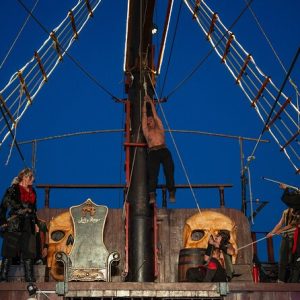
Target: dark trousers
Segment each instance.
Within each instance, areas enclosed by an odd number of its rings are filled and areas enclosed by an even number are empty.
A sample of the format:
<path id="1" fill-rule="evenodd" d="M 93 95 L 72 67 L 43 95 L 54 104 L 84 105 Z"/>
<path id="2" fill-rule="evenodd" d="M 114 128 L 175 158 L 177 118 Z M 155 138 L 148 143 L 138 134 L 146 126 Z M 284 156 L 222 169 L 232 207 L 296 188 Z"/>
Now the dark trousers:
<path id="1" fill-rule="evenodd" d="M 226 270 L 225 270 L 217 259 L 212 257 L 209 262 L 207 267 L 207 271 L 205 276 L 203 280 L 203 282 L 226 282 L 227 280 Z"/>
<path id="2" fill-rule="evenodd" d="M 4 235 L 3 239 L 2 252 L 2 257 L 7 258 L 13 258 L 17 257 L 21 254 L 23 259 L 34 259 L 36 255 L 36 239 L 35 235 L 30 232 L 5 232 Z"/>
<path id="3" fill-rule="evenodd" d="M 289 280 L 289 282 L 294 283 L 298 283 L 300 278 L 300 261 L 298 261 L 299 257 L 295 256 L 294 255 L 291 268 L 291 272 Z"/>
<path id="4" fill-rule="evenodd" d="M 221 265 L 219 261 L 215 258 L 211 258 L 210 261 L 207 266 L 200 266 L 195 268 L 191 268 L 187 270 L 186 276 L 188 282 L 227 282 L 227 276 L 226 271 Z"/>
<path id="5" fill-rule="evenodd" d="M 287 282 L 289 274 L 288 273 L 288 267 L 290 267 L 291 263 L 292 256 L 293 238 L 291 237 L 282 237 L 280 248 L 279 259 L 278 274 L 278 278 L 280 281 Z"/>
<path id="6" fill-rule="evenodd" d="M 170 151 L 166 148 L 161 148 L 163 149 L 153 150 L 148 152 L 147 166 L 148 172 L 148 193 L 155 193 L 158 181 L 159 172 L 160 164 L 162 164 L 166 182 L 167 189 L 170 191 L 175 191 L 174 182 L 174 165 L 172 157 Z"/>

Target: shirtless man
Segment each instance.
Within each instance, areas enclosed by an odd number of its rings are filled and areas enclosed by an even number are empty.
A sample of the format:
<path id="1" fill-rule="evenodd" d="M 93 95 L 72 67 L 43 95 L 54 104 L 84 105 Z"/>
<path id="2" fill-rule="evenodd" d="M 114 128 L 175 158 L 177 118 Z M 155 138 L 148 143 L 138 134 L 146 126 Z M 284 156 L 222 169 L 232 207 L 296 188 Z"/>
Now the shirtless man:
<path id="1" fill-rule="evenodd" d="M 174 172 L 174 165 L 172 157 L 170 152 L 166 146 L 165 141 L 165 135 L 163 125 L 159 117 L 158 116 L 153 102 L 149 96 L 145 96 L 142 111 L 142 125 L 143 133 L 147 142 L 148 146 L 148 157 L 147 161 L 148 179 L 148 183 L 149 201 L 152 205 L 156 200 L 156 188 L 158 180 L 160 165 L 161 163 L 163 165 L 163 169 L 166 180 L 166 185 L 169 192 L 169 198 L 170 202 L 175 202 Z M 152 114 L 147 116 L 147 103 L 151 104 L 150 105 Z"/>

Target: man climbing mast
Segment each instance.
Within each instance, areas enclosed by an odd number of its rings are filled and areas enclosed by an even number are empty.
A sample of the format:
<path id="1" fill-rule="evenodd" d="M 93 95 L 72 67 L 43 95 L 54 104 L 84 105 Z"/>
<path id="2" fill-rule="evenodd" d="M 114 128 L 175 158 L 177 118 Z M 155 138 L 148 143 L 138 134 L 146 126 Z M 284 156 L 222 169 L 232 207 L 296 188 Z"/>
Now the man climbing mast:
<path id="1" fill-rule="evenodd" d="M 148 186 L 149 200 L 150 204 L 154 204 L 156 200 L 156 190 L 158 179 L 160 164 L 162 164 L 164 173 L 166 180 L 166 185 L 169 192 L 169 198 L 170 202 L 175 202 L 174 170 L 174 165 L 173 161 L 172 156 L 165 143 L 165 137 L 164 128 L 161 120 L 158 116 L 155 108 L 154 103 L 148 95 L 145 95 L 143 107 L 142 112 L 142 125 L 143 133 L 147 142 L 148 146 L 147 168 L 148 178 Z M 151 106 L 147 114 L 147 104 Z"/>

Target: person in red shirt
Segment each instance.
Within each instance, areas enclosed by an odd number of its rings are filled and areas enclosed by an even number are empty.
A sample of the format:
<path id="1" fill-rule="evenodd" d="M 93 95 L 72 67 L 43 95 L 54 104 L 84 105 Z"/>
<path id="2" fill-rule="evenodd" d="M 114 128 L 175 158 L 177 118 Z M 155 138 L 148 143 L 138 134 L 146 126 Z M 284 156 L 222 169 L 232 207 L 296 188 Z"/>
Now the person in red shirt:
<path id="1" fill-rule="evenodd" d="M 187 270 L 187 281 L 192 282 L 225 282 L 230 281 L 234 273 L 232 267 L 231 257 L 235 254 L 235 250 L 229 241 L 230 239 L 230 233 L 225 230 L 220 230 L 216 236 L 211 236 L 209 239 L 207 248 L 204 255 L 204 264 L 200 265 L 201 266 L 195 268 L 191 268 Z"/>
<path id="2" fill-rule="evenodd" d="M 229 233 L 225 230 L 221 230 L 215 237 L 211 236 L 208 242 L 208 247 L 205 252 L 204 259 L 207 267 L 205 276 L 203 280 L 205 282 L 225 282 L 230 280 L 233 274 L 231 262 L 231 256 L 234 255 L 235 251 L 233 247 L 229 241 L 230 237 Z"/>
<path id="3" fill-rule="evenodd" d="M 0 272 L 0 281 L 8 281 L 8 275 L 11 263 L 13 258 L 20 256 L 24 266 L 26 282 L 35 282 L 33 271 L 33 263 L 36 256 L 36 226 L 37 222 L 36 209 L 36 193 L 33 187 L 34 177 L 33 171 L 28 168 L 24 168 L 14 179 L 11 186 L 6 190 L 0 206 L 0 224 L 2 231 L 3 240 L 2 249 L 2 262 Z"/>

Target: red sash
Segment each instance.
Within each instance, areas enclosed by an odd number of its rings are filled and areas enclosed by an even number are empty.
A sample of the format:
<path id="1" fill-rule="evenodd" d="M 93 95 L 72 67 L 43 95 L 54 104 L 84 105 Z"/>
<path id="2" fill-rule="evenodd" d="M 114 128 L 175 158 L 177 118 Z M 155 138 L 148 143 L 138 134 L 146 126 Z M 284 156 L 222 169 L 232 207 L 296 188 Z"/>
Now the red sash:
<path id="1" fill-rule="evenodd" d="M 294 234 L 294 238 L 293 236 L 294 241 L 292 251 L 293 254 L 296 252 L 298 240 L 299 234 L 299 226 L 297 226 L 295 231 Z"/>

